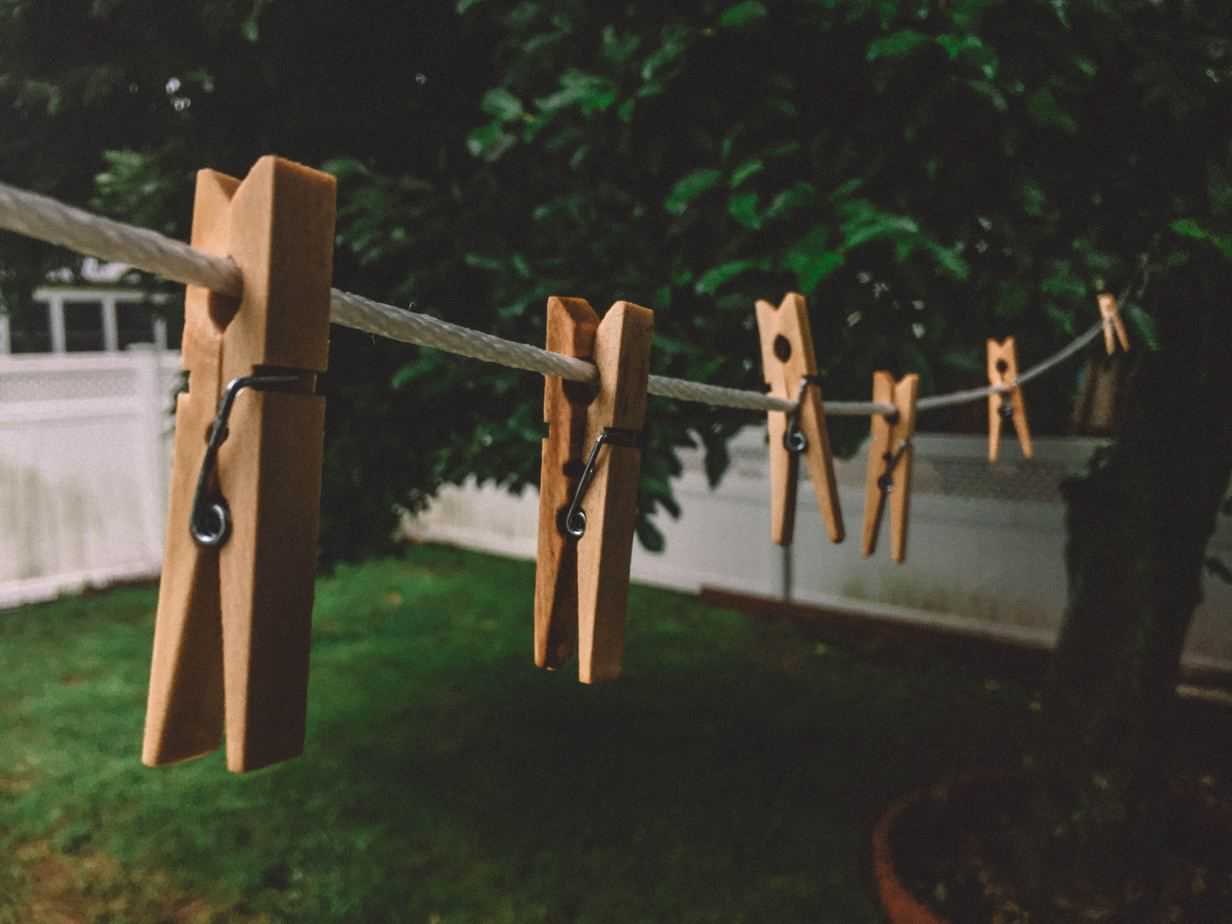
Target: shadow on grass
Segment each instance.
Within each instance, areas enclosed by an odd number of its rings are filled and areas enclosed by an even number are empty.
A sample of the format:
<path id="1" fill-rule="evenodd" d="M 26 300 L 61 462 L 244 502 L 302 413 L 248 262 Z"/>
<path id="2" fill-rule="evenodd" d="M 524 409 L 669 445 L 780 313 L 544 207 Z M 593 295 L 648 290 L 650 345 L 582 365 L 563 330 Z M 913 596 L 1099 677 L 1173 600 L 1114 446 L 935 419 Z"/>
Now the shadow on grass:
<path id="1" fill-rule="evenodd" d="M 444 548 L 419 547 L 404 557 L 346 569 L 318 584 L 307 749 L 303 759 L 241 778 L 226 774 L 220 755 L 162 770 L 144 769 L 139 760 L 154 594 L 137 588 L 0 615 L 0 837 L 13 846 L 48 839 L 62 855 L 114 857 L 118 862 L 88 920 L 195 920 L 487 922 L 879 921 L 866 875 L 868 830 L 889 798 L 958 767 L 1013 763 L 1031 721 L 1027 692 L 941 662 L 885 662 L 811 640 L 791 625 L 757 623 L 678 594 L 636 586 L 631 593 L 625 679 L 609 686 L 582 687 L 573 670 L 542 674 L 529 663 L 533 565 Z M 167 873 L 183 893 L 205 899 L 177 918 L 140 894 Z M 26 869 L 25 893 L 39 885 Z"/>

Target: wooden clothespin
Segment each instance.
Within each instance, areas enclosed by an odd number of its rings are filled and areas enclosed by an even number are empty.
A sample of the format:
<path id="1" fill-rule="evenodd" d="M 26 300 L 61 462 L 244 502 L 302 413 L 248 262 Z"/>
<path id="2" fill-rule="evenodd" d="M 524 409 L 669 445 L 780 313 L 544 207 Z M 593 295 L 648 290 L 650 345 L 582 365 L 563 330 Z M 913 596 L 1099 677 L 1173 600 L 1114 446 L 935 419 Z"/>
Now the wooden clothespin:
<path id="1" fill-rule="evenodd" d="M 1109 356 L 1115 352 L 1116 346 L 1115 341 L 1119 341 L 1122 349 L 1127 352 L 1130 348 L 1126 329 L 1119 313 L 1118 303 L 1115 295 L 1106 291 L 1098 294 L 1097 299 L 1103 322 L 1103 329 L 1106 351 Z"/>
<path id="2" fill-rule="evenodd" d="M 1015 384 L 1018 376 L 1014 337 L 1009 337 L 1000 343 L 992 339 L 987 339 L 987 370 L 990 383 L 994 385 L 1014 385 L 1011 390 L 989 395 L 988 401 L 989 419 L 989 462 L 997 461 L 999 450 L 1002 422 L 1008 420 L 1012 421 L 1025 457 L 1032 458 L 1032 445 L 1026 417 L 1025 402 L 1020 388 Z"/>
<path id="3" fill-rule="evenodd" d="M 304 743 L 310 624 L 317 554 L 324 400 L 314 394 L 316 374 L 326 369 L 336 185 L 333 177 L 279 158 L 263 157 L 242 182 L 208 169 L 198 173 L 192 235 L 194 247 L 232 258 L 243 273 L 243 297 L 237 301 L 194 286 L 187 287 L 182 355 L 190 389 L 178 398 L 168 528 L 154 642 L 142 761 L 152 767 L 198 756 L 216 748 L 225 730 L 228 769 L 240 773 L 298 756 Z"/>
<path id="4" fill-rule="evenodd" d="M 910 493 L 911 470 L 913 453 L 911 440 L 914 433 L 919 376 L 912 373 L 896 383 L 888 371 L 877 371 L 873 377 L 873 402 L 894 406 L 893 413 L 872 415 L 871 432 L 866 484 L 863 548 L 864 557 L 872 555 L 875 549 L 882 516 L 888 495 L 890 501 L 891 557 L 896 563 L 904 561 Z"/>
<path id="5" fill-rule="evenodd" d="M 616 302 L 600 323 L 589 304 L 581 299 L 551 298 L 548 304 L 548 347 L 573 356 L 592 357 L 598 369 L 598 386 L 591 389 L 548 376 L 545 387 L 545 421 L 548 426 L 542 454 L 535 606 L 535 663 L 541 667 L 558 668 L 568 656 L 575 637 L 578 650 L 580 682 L 586 683 L 614 679 L 621 673 L 626 609 L 639 484 L 641 436 L 645 416 L 653 311 L 628 302 Z"/>
<path id="6" fill-rule="evenodd" d="M 761 299 L 755 305 L 759 332 L 764 376 L 771 395 L 800 403 L 795 414 L 772 411 L 768 413 L 769 451 L 771 482 L 771 536 L 776 544 L 789 545 L 793 539 L 800 457 L 804 456 L 814 486 L 818 507 L 832 542 L 841 542 L 845 535 L 806 302 L 803 296 L 788 292 L 779 307 Z"/>

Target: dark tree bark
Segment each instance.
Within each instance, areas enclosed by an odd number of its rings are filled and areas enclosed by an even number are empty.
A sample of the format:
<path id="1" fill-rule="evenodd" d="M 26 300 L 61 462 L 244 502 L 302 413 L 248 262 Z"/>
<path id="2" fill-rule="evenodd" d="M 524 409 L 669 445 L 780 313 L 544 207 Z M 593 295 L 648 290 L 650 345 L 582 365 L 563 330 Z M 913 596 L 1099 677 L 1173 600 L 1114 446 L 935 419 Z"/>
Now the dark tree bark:
<path id="1" fill-rule="evenodd" d="M 1173 719 L 1183 643 L 1201 596 L 1205 555 L 1232 472 L 1232 291 L 1223 275 L 1192 273 L 1189 285 L 1156 286 L 1161 349 L 1152 353 L 1137 349 L 1126 412 L 1113 445 L 1097 453 L 1086 476 L 1066 482 L 1068 602 L 1066 616 L 1045 689 L 1045 737 L 1037 765 L 1040 793 L 1025 871 L 1044 892 L 1061 877 L 1076 876 L 1115 898 L 1128 880 L 1149 884 L 1156 870 L 1173 736 L 1185 732 Z"/>

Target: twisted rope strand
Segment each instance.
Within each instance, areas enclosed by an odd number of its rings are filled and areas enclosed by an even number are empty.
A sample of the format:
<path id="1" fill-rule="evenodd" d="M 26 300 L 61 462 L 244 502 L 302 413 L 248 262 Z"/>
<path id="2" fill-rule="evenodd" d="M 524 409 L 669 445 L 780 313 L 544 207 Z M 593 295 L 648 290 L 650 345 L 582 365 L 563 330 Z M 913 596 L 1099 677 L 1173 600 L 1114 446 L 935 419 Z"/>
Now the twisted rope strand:
<path id="1" fill-rule="evenodd" d="M 242 273 L 230 258 L 209 254 L 156 232 L 98 216 L 45 197 L 0 182 L 0 227 L 104 260 L 125 263 L 176 282 L 203 287 L 227 296 L 240 297 L 243 291 Z M 499 337 L 355 294 L 331 289 L 330 316 L 333 323 L 402 342 L 421 345 L 497 364 L 581 382 L 595 382 L 598 370 L 591 363 Z M 798 402 L 750 390 L 743 390 L 651 374 L 648 384 L 649 394 L 713 406 L 756 411 L 791 413 Z M 972 401 L 1010 390 L 1044 373 L 1076 353 L 1100 334 L 1102 320 L 1054 355 L 1021 374 L 1013 385 L 998 384 L 919 399 L 916 409 L 924 411 Z M 840 417 L 893 413 L 893 406 L 874 402 L 832 401 L 825 403 L 826 412 Z"/>

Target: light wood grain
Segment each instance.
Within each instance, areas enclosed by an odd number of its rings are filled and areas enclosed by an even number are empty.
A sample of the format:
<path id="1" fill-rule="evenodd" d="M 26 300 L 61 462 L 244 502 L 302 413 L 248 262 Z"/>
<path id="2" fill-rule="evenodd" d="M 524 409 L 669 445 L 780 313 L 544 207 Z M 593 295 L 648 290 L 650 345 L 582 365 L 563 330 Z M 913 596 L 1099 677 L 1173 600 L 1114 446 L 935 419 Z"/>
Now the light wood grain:
<path id="1" fill-rule="evenodd" d="M 557 669 L 565 663 L 576 646 L 578 614 L 577 543 L 561 529 L 562 518 L 574 492 L 586 453 L 587 408 L 595 390 L 581 383 L 568 382 L 556 376 L 545 376 L 544 397 L 544 420 L 549 430 L 542 442 L 534 620 L 534 662 L 540 668 Z M 546 348 L 554 353 L 587 359 L 592 357 L 599 318 L 585 299 L 553 297 L 548 300 Z"/>
<path id="2" fill-rule="evenodd" d="M 1126 329 L 1120 316 L 1117 299 L 1113 294 L 1105 292 L 1098 294 L 1097 299 L 1104 325 L 1103 331 L 1107 355 L 1112 355 L 1116 349 L 1116 341 L 1119 341 L 1121 348 L 1128 353 L 1130 347 Z"/>
<path id="3" fill-rule="evenodd" d="M 578 632 L 579 680 L 586 683 L 615 679 L 621 673 L 632 546 L 636 519 L 641 449 L 608 444 L 599 454 L 595 475 L 582 506 L 587 516 L 586 534 L 577 542 L 578 576 Z M 599 379 L 597 394 L 587 411 L 586 452 L 606 427 L 642 431 L 645 418 L 650 349 L 653 330 L 653 311 L 622 300 L 612 306 L 596 329 L 594 355 Z"/>
<path id="4" fill-rule="evenodd" d="M 221 725 L 225 725 L 228 768 L 236 772 L 252 770 L 301 754 L 304 740 L 310 625 L 318 536 L 324 400 L 312 394 L 316 373 L 326 368 L 335 189 L 333 177 L 269 156 L 258 161 L 243 182 L 205 171 L 199 179 L 197 208 L 211 244 L 236 262 L 244 277 L 244 295 L 238 306 L 191 288 L 183 351 L 192 389 L 179 403 L 167 544 L 157 624 L 143 760 L 151 765 L 194 756 L 216 747 Z M 228 502 L 233 520 L 230 539 L 218 550 L 200 549 L 188 534 L 188 516 L 204 450 L 205 433 L 225 383 L 239 376 L 290 369 L 300 373 L 298 385 L 279 392 L 240 392 L 218 457 L 217 485 Z"/>
<path id="5" fill-rule="evenodd" d="M 1013 411 L 1012 420 L 1024 456 L 1031 459 L 1033 451 L 1026 415 L 1025 400 L 1020 387 L 1015 387 L 1011 392 L 990 395 L 988 399 L 989 425 L 989 461 L 994 463 L 998 459 L 1003 417 L 1000 412 L 1003 400 L 1008 400 Z M 1014 384 L 1018 379 L 1018 370 L 1014 337 L 1009 337 L 1001 342 L 991 339 L 987 339 L 987 371 L 990 384 Z"/>
<path id="6" fill-rule="evenodd" d="M 873 402 L 891 405 L 896 408 L 897 418 L 892 424 L 882 413 L 872 415 L 866 482 L 862 551 L 866 558 L 874 553 L 885 507 L 889 507 L 891 558 L 900 563 L 905 560 L 913 451 L 909 446 L 902 454 L 892 472 L 893 483 L 888 498 L 883 500 L 879 481 L 889 461 L 904 442 L 909 443 L 914 432 L 919 378 L 912 373 L 896 383 L 889 371 L 876 371 L 873 376 Z"/>
<path id="7" fill-rule="evenodd" d="M 193 495 L 205 451 L 205 435 L 215 414 L 222 374 L 222 327 L 238 306 L 237 300 L 220 297 L 204 288 L 188 286 L 185 295 L 185 320 L 181 355 L 183 368 L 189 373 L 189 390 L 176 398 L 176 422 L 164 558 L 154 637 L 142 761 L 151 767 L 199 756 L 218 748 L 223 732 L 222 651 L 217 550 L 198 547 L 187 530 Z M 197 176 L 191 241 L 195 248 L 219 255 L 226 254 L 229 231 L 229 204 L 239 181 L 205 169 Z"/>
<path id="8" fill-rule="evenodd" d="M 799 396 L 800 381 L 806 376 L 818 374 L 806 299 L 797 293 L 787 293 L 779 307 L 761 299 L 755 304 L 764 377 L 771 395 L 793 401 Z M 813 483 L 817 505 L 831 542 L 841 542 L 845 534 L 820 385 L 811 385 L 804 393 L 798 424 L 807 441 L 804 457 Z M 788 415 L 782 412 L 768 412 L 769 460 L 771 492 L 771 538 L 776 544 L 787 545 L 793 541 L 799 474 L 799 457 L 784 446 Z"/>

